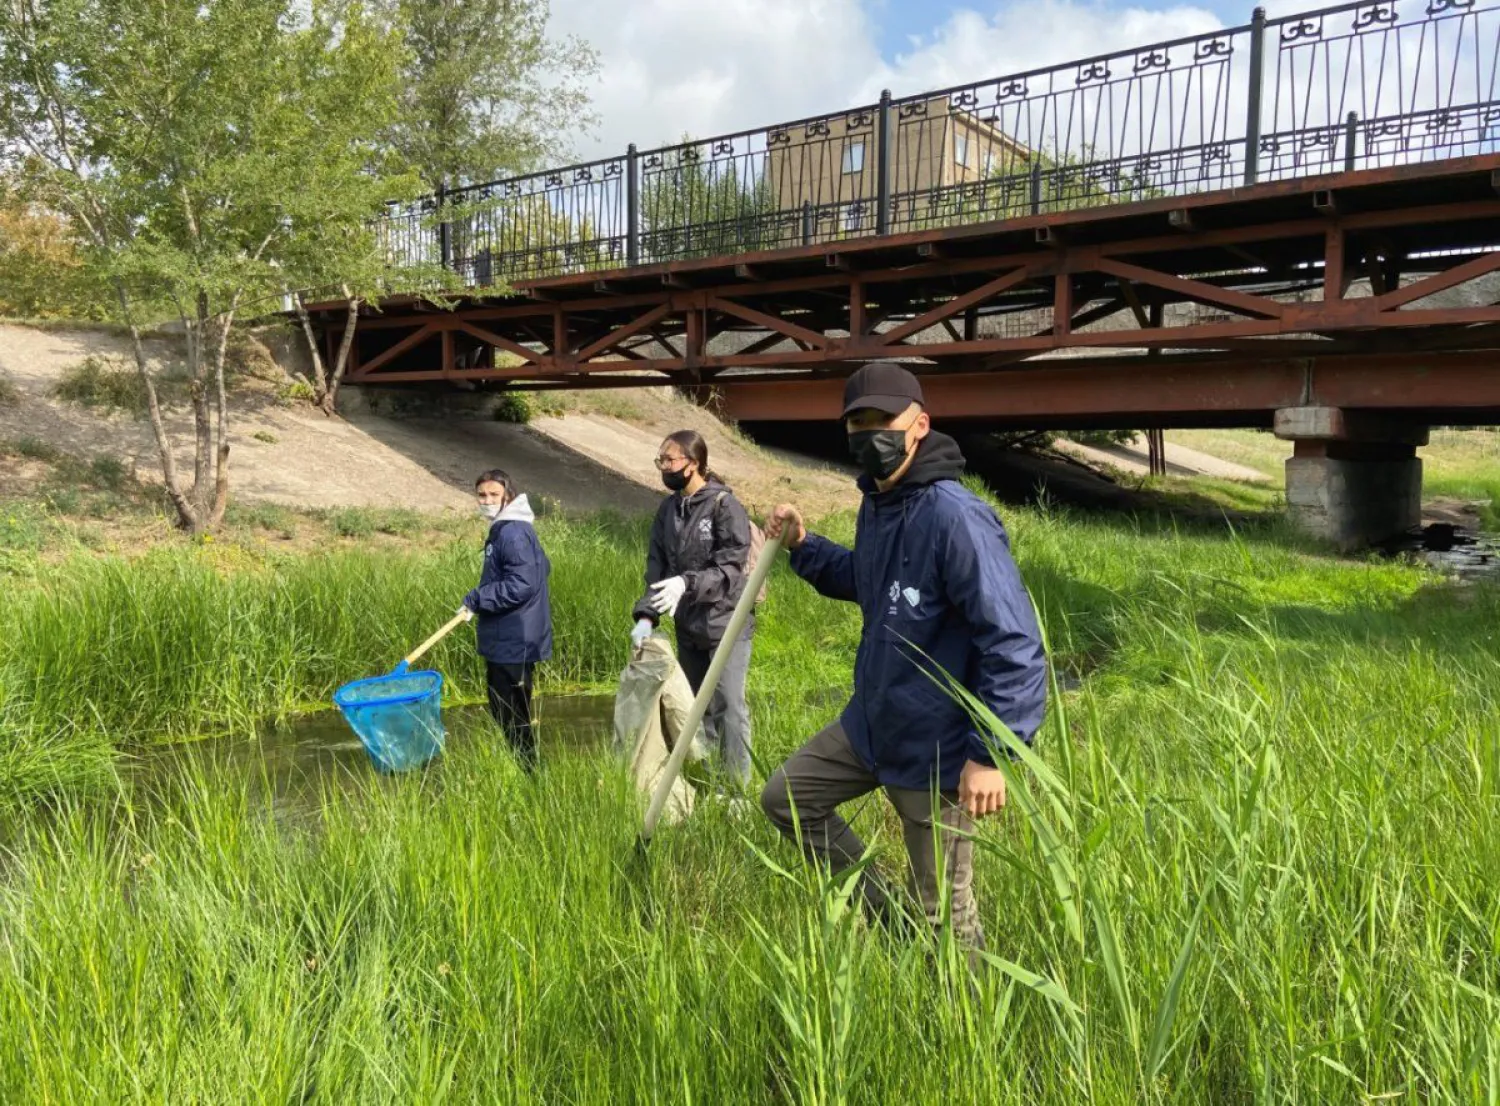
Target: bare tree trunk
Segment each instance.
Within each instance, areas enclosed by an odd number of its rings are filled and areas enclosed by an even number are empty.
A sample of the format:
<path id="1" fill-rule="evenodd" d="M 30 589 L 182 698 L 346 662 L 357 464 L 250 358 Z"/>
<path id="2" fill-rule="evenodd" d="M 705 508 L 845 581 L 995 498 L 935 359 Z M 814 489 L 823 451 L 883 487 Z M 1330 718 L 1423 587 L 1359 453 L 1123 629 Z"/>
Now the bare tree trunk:
<path id="1" fill-rule="evenodd" d="M 211 321 L 206 293 L 200 292 L 196 298 L 196 317 L 186 323 L 189 334 L 189 364 L 192 380 L 192 404 L 194 416 L 195 464 L 193 495 L 196 519 L 192 532 L 195 537 L 209 527 L 212 503 L 211 492 L 213 485 L 213 448 L 206 346 Z"/>
<path id="2" fill-rule="evenodd" d="M 338 391 L 347 368 L 355 335 L 360 301 L 352 293 L 348 286 L 342 286 L 347 305 L 346 324 L 334 366 L 321 405 L 326 415 L 334 415 Z"/>
<path id="3" fill-rule="evenodd" d="M 324 362 L 300 291 L 291 295 L 307 344 L 314 370 L 313 379 L 314 399 L 321 407 L 328 393 L 328 380 Z"/>
<path id="4" fill-rule="evenodd" d="M 171 447 L 167 435 L 156 389 L 149 372 L 148 363 L 139 330 L 134 322 L 124 287 L 116 281 L 115 288 L 117 297 L 131 334 L 132 346 L 138 372 L 146 391 L 149 417 L 161 461 L 166 492 L 177 513 L 180 527 L 193 531 L 197 525 L 197 516 L 189 499 L 182 489 Z"/>
<path id="5" fill-rule="evenodd" d="M 215 353 L 214 374 L 216 390 L 215 402 L 217 423 L 216 432 L 216 460 L 213 504 L 208 525 L 215 528 L 222 523 L 228 499 L 229 481 L 229 459 L 230 447 L 228 435 L 227 392 L 225 373 L 227 348 L 239 297 L 237 292 L 223 320 Z"/>

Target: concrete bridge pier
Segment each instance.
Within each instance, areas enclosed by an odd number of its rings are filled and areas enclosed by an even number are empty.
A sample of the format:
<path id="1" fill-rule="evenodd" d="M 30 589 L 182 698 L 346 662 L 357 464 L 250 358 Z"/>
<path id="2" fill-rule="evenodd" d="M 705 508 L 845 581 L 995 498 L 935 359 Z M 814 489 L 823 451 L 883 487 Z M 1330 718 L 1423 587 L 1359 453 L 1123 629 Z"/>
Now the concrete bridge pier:
<path id="1" fill-rule="evenodd" d="M 1347 550 L 1393 537 L 1421 523 L 1422 463 L 1415 450 L 1428 442 L 1428 428 L 1384 414 L 1333 407 L 1311 406 L 1281 409 L 1275 412 L 1274 430 L 1277 437 L 1294 443 L 1294 455 L 1285 463 L 1288 512 L 1296 525 Z"/>

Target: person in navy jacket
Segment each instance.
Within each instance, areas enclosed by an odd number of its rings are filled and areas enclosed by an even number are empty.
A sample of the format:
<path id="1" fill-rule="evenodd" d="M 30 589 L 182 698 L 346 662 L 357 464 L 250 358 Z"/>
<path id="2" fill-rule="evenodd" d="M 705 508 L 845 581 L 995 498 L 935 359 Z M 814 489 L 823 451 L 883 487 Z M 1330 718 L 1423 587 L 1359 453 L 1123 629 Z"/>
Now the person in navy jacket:
<path id="1" fill-rule="evenodd" d="M 824 596 L 860 604 L 863 625 L 855 661 L 853 695 L 839 718 L 811 739 L 775 772 L 762 793 L 762 807 L 775 826 L 813 857 L 841 871 L 860 861 L 866 848 L 837 810 L 840 804 L 882 787 L 900 816 L 915 889 L 930 924 L 941 924 L 946 882 L 955 934 L 972 949 L 983 949 L 984 936 L 972 890 L 972 821 L 1005 805 L 1005 777 L 994 764 L 992 746 L 963 706 L 944 688 L 944 672 L 979 699 L 1022 741 L 1029 743 L 1043 720 L 1048 670 L 1033 606 L 1011 555 L 1006 532 L 990 506 L 958 483 L 965 463 L 956 442 L 932 430 L 917 377 L 895 362 L 874 362 L 859 369 L 845 385 L 844 420 L 852 452 L 863 471 L 854 549 L 808 532 L 794 505 L 777 506 L 767 526 L 767 536 L 784 535 L 793 569 Z M 881 920 L 893 917 L 887 890 L 870 867 L 860 877 L 864 904 Z"/>
<path id="2" fill-rule="evenodd" d="M 483 472 L 475 483 L 480 513 L 490 521 L 480 584 L 465 597 L 464 607 L 475 614 L 477 647 L 486 662 L 489 711 L 501 727 L 524 768 L 530 773 L 536 766 L 537 746 L 531 722 L 531 698 L 535 665 L 551 658 L 552 629 L 548 580 L 551 566 L 534 530 L 534 515 L 525 494 L 517 494 L 508 474 L 497 469 Z"/>

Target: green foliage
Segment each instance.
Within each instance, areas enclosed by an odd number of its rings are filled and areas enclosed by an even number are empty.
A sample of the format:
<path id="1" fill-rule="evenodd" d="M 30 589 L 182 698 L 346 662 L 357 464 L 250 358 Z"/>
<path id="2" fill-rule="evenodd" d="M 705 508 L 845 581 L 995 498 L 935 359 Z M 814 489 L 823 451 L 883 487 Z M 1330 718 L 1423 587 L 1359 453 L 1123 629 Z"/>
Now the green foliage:
<path id="1" fill-rule="evenodd" d="M 316 3 L 302 10 L 281 0 L 231 0 L 184 6 L 125 0 L 123 6 L 88 0 L 41 0 L 0 14 L 0 127 L 15 149 L 28 149 L 28 198 L 73 215 L 90 262 L 129 291 L 132 317 L 161 308 L 196 321 L 200 295 L 211 313 L 258 292 L 279 293 L 290 272 L 314 247 L 346 254 L 346 241 L 391 194 L 392 179 L 371 175 L 377 133 L 394 114 L 398 49 L 359 3 Z M 368 252 L 371 244 L 355 235 L 354 247 Z M 38 80 L 43 71 L 61 75 L 59 80 Z"/>
<path id="2" fill-rule="evenodd" d="M 496 406 L 494 413 L 496 421 L 518 424 L 528 424 L 537 412 L 530 393 L 514 391 L 509 391 L 503 394 Z"/>
<path id="3" fill-rule="evenodd" d="M 20 401 L 20 391 L 8 378 L 0 377 L 0 408 L 13 407 L 18 405 Z"/>
<path id="4" fill-rule="evenodd" d="M 54 394 L 57 398 L 86 407 L 125 412 L 143 418 L 148 412 L 148 396 L 146 385 L 136 367 L 121 358 L 105 356 L 91 356 L 63 371 L 54 388 Z M 159 401 L 164 404 L 187 397 L 191 383 L 179 367 L 171 374 L 156 374 L 154 381 Z"/>
<path id="5" fill-rule="evenodd" d="M 478 183 L 532 170 L 548 157 L 561 158 L 590 125 L 585 87 L 598 68 L 595 53 L 579 39 L 550 36 L 548 0 L 470 0 L 464 3 L 434 3 L 423 0 L 377 0 L 388 24 L 402 30 L 405 45 L 400 64 L 401 108 L 385 128 L 386 141 L 403 163 L 416 168 L 428 190 Z"/>
<path id="6" fill-rule="evenodd" d="M 257 441 L 270 445 L 276 444 L 279 440 L 274 433 L 262 430 L 253 433 L 252 438 Z"/>
<path id="7" fill-rule="evenodd" d="M 277 390 L 277 401 L 286 406 L 313 402 L 315 398 L 315 391 L 311 384 L 301 379 L 288 382 Z"/>
<path id="8" fill-rule="evenodd" d="M 99 456 L 90 460 L 88 464 L 87 481 L 97 487 L 110 490 L 120 490 L 132 481 L 131 474 L 124 464 L 117 457 Z"/>
<path id="9" fill-rule="evenodd" d="M 103 288 L 97 272 L 86 263 L 82 243 L 74 225 L 60 213 L 26 199 L 15 182 L 0 176 L 0 315 L 40 319 L 98 317 Z"/>
<path id="10" fill-rule="evenodd" d="M 1483 1101 L 1499 1058 L 1493 940 L 1500 833 L 1494 817 L 1500 592 L 1446 588 L 1416 569 L 1314 558 L 1276 533 L 1006 511 L 1019 563 L 1041 611 L 1057 672 L 1081 679 L 1077 691 L 1054 690 L 1047 726 L 1009 771 L 1011 807 L 976 830 L 976 882 L 991 951 L 974 979 L 946 938 L 903 944 L 861 922 L 845 881 L 817 873 L 763 823 L 713 801 L 633 855 L 641 806 L 607 754 L 565 747 L 541 700 L 542 773 L 521 779 L 492 726 L 449 710 L 449 750 L 430 772 L 400 780 L 374 777 L 352 751 L 320 750 L 329 770 L 292 797 L 267 794 L 288 772 L 244 734 L 169 756 L 141 747 L 116 782 L 108 743 L 231 726 L 321 702 L 345 679 L 382 672 L 445 618 L 478 572 L 477 535 L 415 554 L 356 550 L 224 567 L 204 548 L 176 548 L 133 561 L 79 556 L 0 586 L 0 767 L 8 875 L 0 894 L 0 1023 L 23 1027 L 6 1038 L 0 1101 L 87 1101 L 114 1085 L 143 1100 L 217 1101 L 229 1085 L 252 1101 L 658 1102 L 664 1087 L 691 1101 L 1109 1103 Z M 780 565 L 759 621 L 750 687 L 761 775 L 840 709 L 860 628 L 855 608 L 819 598 Z M 641 523 L 547 521 L 540 534 L 553 560 L 557 656 L 540 670 L 545 692 L 617 677 L 645 545 Z M 843 808 L 890 878 L 902 876 L 900 831 L 879 795 Z M 431 656 L 461 701 L 482 696 L 482 668 L 463 629 Z M 844 516 L 819 528 L 847 541 L 854 523 Z"/>
<path id="11" fill-rule="evenodd" d="M 642 259 L 654 262 L 714 256 L 752 251 L 776 244 L 776 230 L 768 219 L 777 209 L 776 195 L 769 181 L 736 163 L 724 164 L 702 159 L 703 147 L 685 138 L 683 146 L 662 155 L 662 164 L 644 169 L 640 203 Z"/>
<path id="12" fill-rule="evenodd" d="M 0 444 L 0 452 L 7 453 L 23 459 L 46 462 L 55 462 L 61 460 L 64 455 L 54 446 L 45 440 L 27 436 Z"/>
<path id="13" fill-rule="evenodd" d="M 336 535 L 348 538 L 368 538 L 378 534 L 407 537 L 414 535 L 424 528 L 424 518 L 417 512 L 402 508 L 383 508 L 350 507 L 332 509 L 320 513 Z"/>
<path id="14" fill-rule="evenodd" d="M 902 228 L 914 230 L 980 223 L 1031 214 L 1034 202 L 1042 213 L 1076 210 L 1155 198 L 1165 193 L 1131 172 L 1105 173 L 1092 164 L 1096 158 L 1089 147 L 1077 152 L 1028 151 L 1008 146 L 997 148 L 995 158 L 979 179 L 946 186 L 914 199 L 911 217 L 902 216 Z M 1040 192 L 1034 195 L 1033 171 L 1040 169 Z"/>
<path id="15" fill-rule="evenodd" d="M 293 510 L 280 505 L 266 502 L 240 503 L 230 504 L 226 514 L 226 521 L 228 525 L 272 532 L 284 540 L 290 540 L 296 536 L 298 516 Z"/>
<path id="16" fill-rule="evenodd" d="M 80 241 L 83 262 L 107 290 L 97 306 L 117 322 L 138 325 L 175 317 L 183 330 L 187 373 L 201 402 L 194 405 L 195 450 L 208 464 L 195 466 L 192 486 L 185 488 L 164 445 L 162 469 L 180 524 L 196 533 L 211 528 L 223 513 L 227 471 L 222 468 L 228 419 L 222 398 L 224 343 L 238 310 L 262 310 L 288 287 L 315 284 L 331 269 L 354 282 L 382 267 L 370 221 L 387 200 L 414 191 L 417 181 L 387 172 L 379 138 L 397 111 L 399 37 L 384 29 L 361 0 L 213 0 L 189 5 L 142 0 L 27 0 L 0 8 L 0 170 L 25 181 L 24 201 L 63 215 Z"/>
<path id="17" fill-rule="evenodd" d="M 427 232 L 435 239 L 441 221 L 449 224 L 454 257 L 467 260 L 469 271 L 464 277 L 477 287 L 504 289 L 510 281 L 530 277 L 592 271 L 609 267 L 607 245 L 588 216 L 576 219 L 554 205 L 545 193 L 523 195 L 454 199 L 426 217 Z M 497 244 L 501 255 L 495 256 L 490 244 Z"/>

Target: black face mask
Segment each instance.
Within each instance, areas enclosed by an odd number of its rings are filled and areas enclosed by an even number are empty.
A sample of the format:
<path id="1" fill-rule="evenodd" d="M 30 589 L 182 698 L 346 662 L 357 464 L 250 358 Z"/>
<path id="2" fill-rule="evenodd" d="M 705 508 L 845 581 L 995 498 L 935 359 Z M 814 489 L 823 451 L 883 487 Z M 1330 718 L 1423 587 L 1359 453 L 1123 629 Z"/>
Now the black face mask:
<path id="1" fill-rule="evenodd" d="M 677 471 L 664 471 L 660 473 L 662 482 L 667 489 L 674 492 L 679 492 L 686 488 L 690 478 L 685 469 Z"/>
<path id="2" fill-rule="evenodd" d="M 906 434 L 904 430 L 857 430 L 848 434 L 850 452 L 863 471 L 873 479 L 884 480 L 893 475 L 907 459 Z"/>

